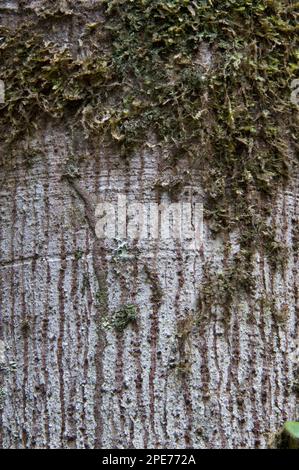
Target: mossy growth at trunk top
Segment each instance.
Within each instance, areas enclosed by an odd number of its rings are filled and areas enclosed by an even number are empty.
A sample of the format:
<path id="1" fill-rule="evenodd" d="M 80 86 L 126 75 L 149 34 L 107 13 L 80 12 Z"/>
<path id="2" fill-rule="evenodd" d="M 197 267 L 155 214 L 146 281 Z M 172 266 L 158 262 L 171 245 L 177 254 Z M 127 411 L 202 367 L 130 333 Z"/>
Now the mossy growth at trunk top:
<path id="1" fill-rule="evenodd" d="M 274 264 L 285 257 L 284 247 L 277 241 L 269 220 L 270 203 L 278 188 L 287 182 L 297 163 L 297 128 L 298 111 L 290 99 L 292 81 L 298 77 L 298 2 L 283 0 L 168 0 L 104 0 L 99 3 L 100 21 L 92 22 L 79 11 L 68 9 L 64 18 L 66 23 L 74 14 L 81 22 L 82 32 L 77 47 L 61 44 L 49 35 L 47 26 L 55 24 L 56 32 L 63 26 L 59 15 L 44 15 L 32 17 L 16 30 L 0 27 L 0 76 L 6 86 L 6 101 L 0 108 L 0 123 L 2 135 L 7 135 L 10 141 L 30 133 L 39 123 L 43 115 L 63 120 L 66 126 L 80 128 L 87 138 L 100 137 L 105 144 L 118 144 L 122 155 L 127 158 L 147 143 L 150 131 L 156 135 L 157 142 L 172 165 L 182 158 L 187 158 L 191 168 L 200 168 L 205 198 L 205 214 L 210 220 L 212 232 L 240 230 L 241 264 L 250 264 L 252 250 L 261 248 Z"/>

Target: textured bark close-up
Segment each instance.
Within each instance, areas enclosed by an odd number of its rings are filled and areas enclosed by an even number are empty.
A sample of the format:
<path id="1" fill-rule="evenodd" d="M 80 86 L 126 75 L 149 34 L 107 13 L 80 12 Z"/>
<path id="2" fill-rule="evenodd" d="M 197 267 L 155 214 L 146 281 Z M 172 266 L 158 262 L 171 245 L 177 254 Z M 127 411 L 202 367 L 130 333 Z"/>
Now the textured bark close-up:
<path id="1" fill-rule="evenodd" d="M 259 206 L 267 205 L 271 229 L 285 250 L 281 260 L 273 244 L 272 261 L 261 244 L 254 247 L 251 264 L 254 286 L 248 294 L 243 278 L 229 269 L 241 245 L 237 225 L 216 232 L 212 230 L 213 218 L 205 214 L 211 206 L 202 180 L 210 162 L 191 165 L 186 154 L 169 165 L 167 145 L 149 128 L 144 143 L 123 156 L 120 146 L 122 138 L 115 129 L 113 146 L 86 132 L 92 127 L 84 121 L 90 109 L 88 103 L 82 110 L 82 127 L 76 126 L 76 100 L 59 119 L 43 111 L 33 127 L 7 144 L 4 140 L 13 132 L 5 121 L 1 137 L 0 198 L 0 448 L 130 449 L 139 448 L 205 449 L 210 448 L 266 448 L 285 422 L 298 420 L 298 169 L 294 163 L 288 177 L 270 198 L 260 199 Z M 193 210 L 198 204 L 203 206 L 202 241 L 191 250 L 183 239 L 141 239 L 137 241 L 124 237 L 101 239 L 96 235 L 96 208 L 101 201 L 117 204 L 118 196 L 126 196 L 128 207 L 136 203 L 162 205 L 185 202 Z M 83 25 L 106 21 L 98 2 L 60 2 L 52 17 L 46 15 L 42 1 L 0 1 L 1 27 L 16 29 L 31 21 L 43 30 L 46 47 L 67 48 L 76 58 L 85 59 Z M 11 94 L 8 79 L 4 76 L 5 64 L 14 60 L 4 50 L 0 73 L 5 85 L 6 100 L 0 113 L 7 113 L 7 103 L 22 102 Z M 213 67 L 213 46 L 203 42 L 196 57 L 203 71 Z M 23 73 L 27 100 L 38 92 Z M 14 125 L 19 118 L 25 124 L 26 117 L 11 107 L 9 118 Z M 37 103 L 42 107 L 52 92 L 47 90 Z M 290 161 L 295 162 L 295 151 L 288 140 Z M 288 137 L 288 122 L 282 122 L 283 132 Z M 209 144 L 198 153 L 214 152 Z M 208 127 L 217 113 L 211 108 Z M 28 116 L 28 125 L 35 120 L 34 112 Z M 209 108 L 207 99 L 203 93 L 203 107 Z M 195 144 L 193 136 L 184 148 Z M 197 14 L 193 4 L 190 19 Z M 251 180 L 244 192 L 251 190 Z M 88 88 L 96 83 L 90 79 Z"/>

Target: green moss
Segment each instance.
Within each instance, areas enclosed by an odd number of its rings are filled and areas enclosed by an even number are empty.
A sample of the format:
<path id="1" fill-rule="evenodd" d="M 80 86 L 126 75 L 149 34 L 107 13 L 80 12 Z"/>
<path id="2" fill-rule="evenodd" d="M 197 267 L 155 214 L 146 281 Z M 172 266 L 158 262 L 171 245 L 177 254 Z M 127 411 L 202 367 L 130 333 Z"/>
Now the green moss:
<path id="1" fill-rule="evenodd" d="M 137 317 L 137 310 L 135 305 L 131 304 L 128 304 L 123 306 L 118 310 L 114 313 L 111 323 L 114 328 L 117 332 L 122 333 L 127 327 L 130 323 L 134 323 L 136 321 Z"/>
<path id="2" fill-rule="evenodd" d="M 215 303 L 220 306 L 228 312 L 232 302 L 237 298 L 243 298 L 253 293 L 256 285 L 256 280 L 252 274 L 253 268 L 251 264 L 251 255 L 249 251 L 245 249 L 241 249 L 222 270 L 217 271 L 211 266 L 207 266 L 204 275 L 199 298 L 198 307 L 199 319 L 210 311 L 211 306 Z"/>
<path id="3" fill-rule="evenodd" d="M 92 51 L 86 58 L 78 58 L 67 48 L 46 40 L 42 30 L 43 18 L 36 24 L 23 25 L 17 32 L 1 27 L 1 36 L 5 39 L 0 45 L 2 77 L 6 84 L 6 104 L 2 106 L 1 125 L 12 128 L 9 139 L 36 126 L 42 114 L 48 114 L 55 118 L 69 117 L 68 124 L 73 127 L 72 116 L 81 122 L 86 134 L 98 132 L 108 141 L 114 141 L 120 145 L 124 154 L 129 155 L 132 149 L 146 141 L 149 129 L 154 130 L 163 146 L 168 148 L 170 158 L 177 158 L 187 155 L 194 161 L 203 163 L 203 181 L 208 199 L 208 213 L 213 219 L 213 229 L 239 227 L 241 222 L 252 228 L 254 222 L 246 207 L 249 195 L 261 194 L 267 198 L 279 184 L 288 178 L 290 163 L 287 150 L 294 144 L 295 132 L 289 85 L 298 72 L 298 53 L 295 33 L 298 4 L 289 1 L 251 0 L 202 1 L 176 0 L 170 1 L 146 0 L 101 2 L 105 21 L 86 25 L 84 43 Z M 212 64 L 204 66 L 210 53 Z"/>
<path id="4" fill-rule="evenodd" d="M 79 261 L 82 257 L 84 254 L 84 253 L 81 249 L 77 249 L 74 254 L 74 257 L 76 261 Z"/>
<path id="5" fill-rule="evenodd" d="M 267 257 L 273 269 L 283 267 L 287 254 L 285 246 L 276 239 L 269 208 L 278 190 L 286 184 L 297 164 L 297 108 L 290 102 L 290 84 L 298 75 L 298 3 L 290 0 L 167 0 L 103 0 L 100 7 L 103 20 L 90 24 L 78 11 L 43 9 L 36 22 L 28 22 L 16 31 L 1 27 L 0 62 L 1 76 L 6 86 L 6 103 L 1 106 L 0 129 L 9 141 L 30 134 L 48 115 L 57 120 L 63 119 L 66 126 L 84 133 L 87 138 L 99 138 L 107 145 L 117 145 L 121 155 L 129 158 L 133 152 L 146 144 L 150 132 L 156 135 L 157 145 L 162 147 L 170 165 L 174 166 L 181 157 L 189 161 L 189 170 L 200 168 L 201 185 L 205 195 L 205 214 L 213 233 L 238 231 L 241 253 L 215 281 L 223 295 L 231 298 L 237 285 L 248 285 L 254 251 L 258 250 Z M 46 38 L 44 22 L 51 20 L 59 31 L 59 18 L 63 12 L 65 22 L 70 14 L 76 14 L 86 26 L 80 40 L 87 54 L 77 54 L 67 46 L 62 47 Z M 184 180 L 160 189 L 176 192 L 189 182 Z M 67 172 L 78 171 L 71 168 Z"/>

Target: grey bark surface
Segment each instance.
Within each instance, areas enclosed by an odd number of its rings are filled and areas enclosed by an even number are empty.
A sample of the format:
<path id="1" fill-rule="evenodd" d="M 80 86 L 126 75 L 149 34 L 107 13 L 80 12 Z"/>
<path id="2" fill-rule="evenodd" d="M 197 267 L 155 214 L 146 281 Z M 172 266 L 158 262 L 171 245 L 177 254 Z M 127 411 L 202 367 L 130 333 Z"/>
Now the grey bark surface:
<path id="1" fill-rule="evenodd" d="M 296 353 L 298 346 L 298 255 L 294 241 L 294 221 L 298 220 L 298 178 L 294 176 L 288 188 L 280 193 L 272 209 L 278 235 L 291 250 L 284 271 L 273 276 L 262 253 L 256 253 L 255 274 L 258 281 L 254 296 L 250 299 L 240 296 L 234 302 L 229 320 L 224 321 L 222 309 L 214 305 L 208 318 L 196 323 L 197 302 L 207 262 L 213 271 L 225 266 L 237 248 L 236 234 L 231 234 L 229 251 L 227 240 L 211 238 L 207 224 L 204 228 L 204 245 L 202 251 L 186 252 L 181 243 L 127 244 L 128 255 L 123 255 L 122 243 L 113 240 L 102 242 L 95 237 L 92 218 L 98 200 L 115 201 L 118 194 L 126 194 L 130 202 L 171 202 L 167 193 L 158 196 L 155 186 L 156 178 L 171 177 L 171 170 L 163 170 L 163 159 L 158 148 L 148 148 L 125 161 L 119 155 L 100 147 L 91 148 L 83 140 L 74 144 L 74 137 L 64 127 L 45 122 L 42 131 L 33 136 L 29 146 L 42 150 L 30 167 L 21 151 L 1 171 L 0 202 L 0 359 L 1 415 L 0 448 L 241 448 L 266 447 L 270 434 L 278 430 L 284 421 L 296 418 L 296 398 L 294 383 L 298 360 Z M 123 304 L 137 305 L 137 323 L 128 326 L 122 334 L 102 324 Z M 74 182 L 63 177 L 71 155 L 80 156 L 79 167 L 80 178 Z M 179 197 L 194 204 L 194 188 L 199 189 L 199 175 L 193 174 L 191 183 Z M 279 322 L 261 299 L 274 298 L 276 309 L 283 315 Z M 98 302 L 104 285 L 107 289 L 108 301 Z M 17 2 L 2 2 L 8 7 L 17 10 Z M 5 10 L 6 21 L 11 21 L 11 13 Z M 181 333 L 187 324 L 187 338 Z"/>

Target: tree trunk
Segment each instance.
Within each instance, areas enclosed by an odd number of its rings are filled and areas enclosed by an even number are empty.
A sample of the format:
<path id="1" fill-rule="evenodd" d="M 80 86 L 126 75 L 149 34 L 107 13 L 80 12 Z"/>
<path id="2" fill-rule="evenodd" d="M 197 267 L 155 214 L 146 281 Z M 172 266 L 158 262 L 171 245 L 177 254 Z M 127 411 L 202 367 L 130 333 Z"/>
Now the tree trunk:
<path id="1" fill-rule="evenodd" d="M 207 275 L 225 268 L 237 248 L 233 232 L 230 239 L 211 237 L 208 220 L 204 222 L 203 244 L 199 250 L 186 250 L 182 241 L 132 242 L 120 238 L 101 240 L 96 236 L 94 213 L 99 201 L 115 203 L 118 195 L 126 195 L 128 203 L 145 202 L 172 204 L 173 200 L 168 194 L 155 189 L 157 181 L 170 176 L 155 142 L 128 160 L 121 159 L 118 152 L 85 142 L 81 134 L 72 135 L 65 125 L 43 120 L 39 129 L 26 141 L 27 151 L 17 149 L 1 169 L 0 282 L 0 344 L 1 416 L 0 447 L 6 448 L 265 448 L 271 436 L 287 419 L 296 419 L 296 349 L 298 321 L 296 310 L 298 291 L 296 228 L 298 205 L 298 178 L 293 176 L 287 188 L 279 193 L 271 209 L 277 231 L 290 251 L 287 263 L 281 271 L 273 272 L 261 251 L 257 253 L 254 266 L 257 286 L 252 297 L 239 292 L 229 307 L 229 314 L 215 302 L 210 307 L 210 315 L 198 315 L 202 289 Z M 193 206 L 200 201 L 199 186 L 200 177 L 198 169 L 182 194 L 178 191 L 176 200 L 183 200 Z M 2 17 L 6 24 L 22 19 L 17 2 L 6 2 Z M 123 326 L 117 324 L 126 308 L 132 308 L 137 318 Z M 78 40 L 79 32 L 69 22 L 66 36 L 71 46 Z M 69 176 L 72 158 L 78 162 L 80 178 Z"/>

